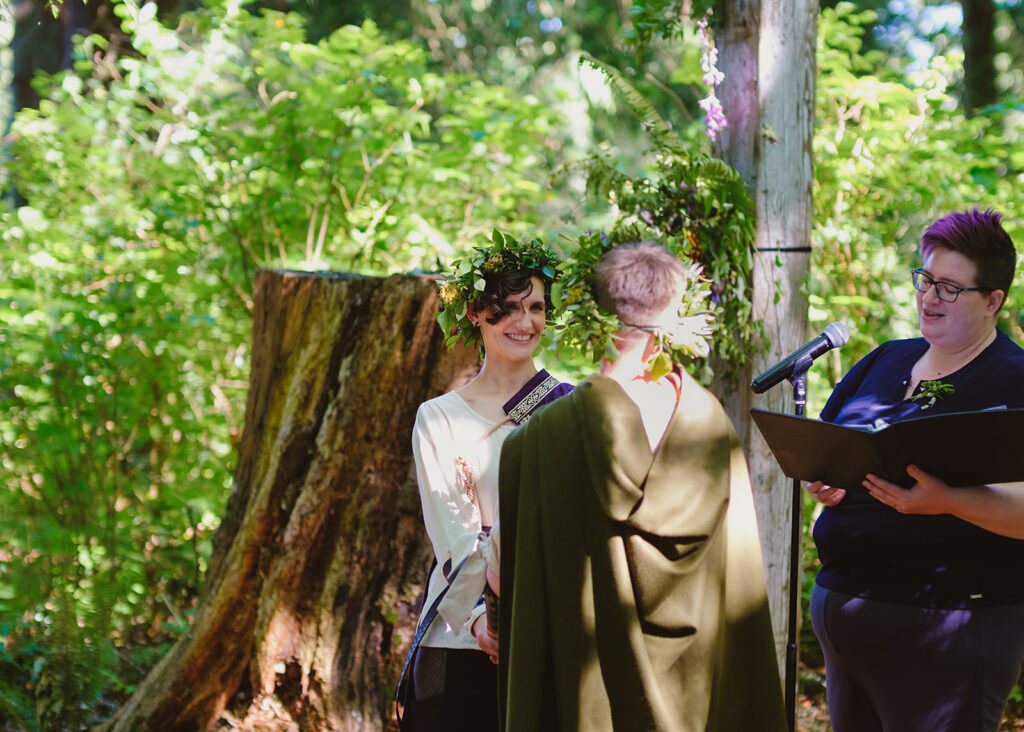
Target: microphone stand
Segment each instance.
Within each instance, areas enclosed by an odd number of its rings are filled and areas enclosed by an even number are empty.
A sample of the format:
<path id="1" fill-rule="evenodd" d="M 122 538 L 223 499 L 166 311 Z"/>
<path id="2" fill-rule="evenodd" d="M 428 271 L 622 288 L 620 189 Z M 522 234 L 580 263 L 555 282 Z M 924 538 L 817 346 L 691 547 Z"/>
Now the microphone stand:
<path id="1" fill-rule="evenodd" d="M 789 732 L 795 732 L 796 691 L 797 685 L 797 608 L 800 595 L 802 519 L 802 493 L 799 479 L 794 478 L 792 482 L 790 571 L 789 582 L 789 609 L 785 680 L 785 705 Z M 794 388 L 795 415 L 799 417 L 804 417 L 806 401 L 806 375 L 815 357 L 830 349 L 845 345 L 850 334 L 844 324 L 836 322 L 827 326 L 824 333 L 753 380 L 750 385 L 754 393 L 762 393 L 780 382 L 784 373 Z"/>
<path id="2" fill-rule="evenodd" d="M 799 479 L 793 478 L 792 484 L 791 527 L 791 543 L 789 585 L 789 599 L 785 678 L 785 705 L 788 725 L 790 732 L 794 732 L 795 728 L 798 647 L 797 628 L 797 610 L 800 593 L 801 567 L 802 513 L 802 493 Z M 806 401 L 806 376 L 813 359 L 809 357 L 796 362 L 792 375 L 788 379 L 793 386 L 796 416 L 804 416 Z"/>

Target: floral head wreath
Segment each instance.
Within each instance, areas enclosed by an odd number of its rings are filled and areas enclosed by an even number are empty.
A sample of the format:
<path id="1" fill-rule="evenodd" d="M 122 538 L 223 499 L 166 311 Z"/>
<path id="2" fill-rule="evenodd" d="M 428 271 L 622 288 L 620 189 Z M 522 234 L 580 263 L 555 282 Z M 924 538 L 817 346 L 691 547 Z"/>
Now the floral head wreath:
<path id="1" fill-rule="evenodd" d="M 615 315 L 600 307 L 594 297 L 595 268 L 604 254 L 617 245 L 628 240 L 614 241 L 604 233 L 588 232 L 578 238 L 577 247 L 562 266 L 563 276 L 553 285 L 551 296 L 555 312 L 561 312 L 555 323 L 553 339 L 558 350 L 571 349 L 581 353 L 597 362 L 604 358 L 611 360 L 618 356 L 613 337 L 616 332 L 625 328 L 639 329 L 654 333 L 659 347 L 648 367 L 652 377 L 659 378 L 672 370 L 673 364 L 708 355 L 710 348 L 708 340 L 712 332 L 715 312 L 710 308 L 710 283 L 703 275 L 701 266 L 683 258 L 677 248 L 668 242 L 666 248 L 681 259 L 687 267 L 686 287 L 675 316 L 660 323 L 625 324 Z"/>
<path id="2" fill-rule="evenodd" d="M 538 237 L 526 237 L 518 240 L 506 232 L 494 229 L 489 247 L 474 247 L 470 255 L 453 260 L 450 271 L 439 285 L 441 305 L 437 320 L 445 335 L 445 345 L 450 349 L 460 342 L 466 345 L 477 345 L 481 343 L 479 328 L 469 320 L 469 307 L 484 291 L 487 283 L 486 276 L 509 271 L 532 270 L 538 272 L 548 291 L 558 276 L 558 256 Z"/>

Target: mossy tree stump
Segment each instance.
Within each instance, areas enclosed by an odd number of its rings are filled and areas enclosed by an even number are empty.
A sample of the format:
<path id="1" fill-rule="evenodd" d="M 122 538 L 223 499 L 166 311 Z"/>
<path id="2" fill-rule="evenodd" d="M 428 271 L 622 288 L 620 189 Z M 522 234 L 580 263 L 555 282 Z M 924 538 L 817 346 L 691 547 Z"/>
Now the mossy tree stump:
<path id="1" fill-rule="evenodd" d="M 447 352 L 433 317 L 438 305 L 432 278 L 402 274 L 384 279 L 342 274 L 262 270 L 256 279 L 252 364 L 245 424 L 232 494 L 213 543 L 213 552 L 194 622 L 188 632 L 154 668 L 104 730 L 204 730 L 215 726 L 220 718 L 244 729 L 320 731 L 375 730 L 393 727 L 391 696 L 413 630 L 431 551 L 423 529 L 411 455 L 411 431 L 418 404 L 469 377 L 477 367 L 476 353 L 463 349 Z"/>

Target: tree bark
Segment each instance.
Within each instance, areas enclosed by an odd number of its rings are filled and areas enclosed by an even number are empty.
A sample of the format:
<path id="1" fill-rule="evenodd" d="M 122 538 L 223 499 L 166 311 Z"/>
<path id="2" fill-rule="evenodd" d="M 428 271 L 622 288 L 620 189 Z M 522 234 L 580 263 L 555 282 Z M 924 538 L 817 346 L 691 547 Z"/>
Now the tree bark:
<path id="1" fill-rule="evenodd" d="M 963 15 L 962 31 L 963 35 L 964 67 L 963 89 L 961 105 L 966 115 L 975 115 L 980 108 L 997 102 L 995 56 L 995 4 L 993 0 L 961 0 Z"/>
<path id="2" fill-rule="evenodd" d="M 717 35 L 724 79 L 719 91 L 730 127 L 718 152 L 748 179 L 757 212 L 753 280 L 754 317 L 764 324 L 769 350 L 757 354 L 739 390 L 722 395 L 746 449 L 755 498 L 780 670 L 784 670 L 789 607 L 792 489 L 757 430 L 753 428 L 747 410 L 751 406 L 793 413 L 792 390 L 785 383 L 755 398 L 746 387 L 750 379 L 807 341 L 808 303 L 802 288 L 809 271 L 813 176 L 812 161 L 817 0 L 729 0 L 722 4 L 722 23 Z"/>
<path id="3" fill-rule="evenodd" d="M 154 668 L 118 714 L 100 729 L 109 731 L 156 730 L 167 732 L 208 729 L 223 715 L 245 729 L 321 731 L 374 730 L 393 727 L 391 697 L 412 632 L 431 552 L 422 525 L 411 453 L 411 431 L 418 404 L 470 377 L 478 364 L 475 351 L 445 351 L 434 317 L 438 303 L 432 278 L 399 274 L 386 279 L 324 273 L 316 274 L 262 270 L 256 278 L 253 355 L 245 425 L 232 494 L 218 531 L 193 626 Z"/>
<path id="4" fill-rule="evenodd" d="M 750 198 L 756 203 L 758 132 L 761 122 L 758 58 L 759 30 L 762 0 L 732 0 L 719 5 L 720 20 L 714 37 L 719 54 L 719 68 L 723 76 L 718 92 L 728 124 L 714 145 L 715 154 L 730 164 L 744 178 Z M 716 380 L 713 387 L 737 429 L 739 439 L 746 451 L 750 427 L 749 409 L 752 397 L 748 386 L 751 376 L 749 368 L 739 374 L 737 381 Z M 753 285 L 749 298 L 754 302 Z M 762 507 L 758 504 L 759 522 Z"/>

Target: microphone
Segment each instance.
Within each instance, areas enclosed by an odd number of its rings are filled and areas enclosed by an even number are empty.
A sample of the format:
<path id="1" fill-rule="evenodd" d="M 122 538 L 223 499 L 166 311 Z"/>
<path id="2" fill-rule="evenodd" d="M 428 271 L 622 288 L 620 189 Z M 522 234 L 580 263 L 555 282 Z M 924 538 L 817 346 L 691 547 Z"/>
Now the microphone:
<path id="1" fill-rule="evenodd" d="M 831 349 L 843 346 L 849 340 L 849 331 L 843 323 L 833 322 L 828 325 L 822 333 L 806 344 L 757 377 L 751 382 L 750 386 L 754 393 L 760 394 L 784 380 L 788 379 L 794 374 L 806 370 L 814 359 Z"/>

